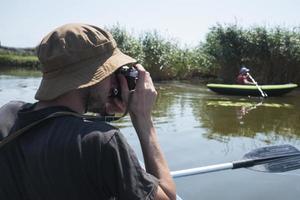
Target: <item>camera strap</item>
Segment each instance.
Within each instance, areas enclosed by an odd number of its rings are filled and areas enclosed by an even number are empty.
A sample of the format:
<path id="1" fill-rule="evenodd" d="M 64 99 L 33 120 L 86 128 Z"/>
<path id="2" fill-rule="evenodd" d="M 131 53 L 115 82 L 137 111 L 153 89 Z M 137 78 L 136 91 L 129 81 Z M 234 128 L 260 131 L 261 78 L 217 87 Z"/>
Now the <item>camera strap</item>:
<path id="1" fill-rule="evenodd" d="M 85 115 L 77 113 L 65 111 L 60 111 L 51 114 L 47 116 L 46 117 L 32 123 L 16 131 L 11 133 L 7 136 L 0 140 L 0 150 L 7 144 L 12 141 L 16 139 L 22 135 L 27 131 L 36 126 L 50 119 L 51 119 L 63 116 L 73 116 L 89 120 L 106 121 L 106 122 L 111 121 L 109 118 L 96 116 L 89 115 Z"/>

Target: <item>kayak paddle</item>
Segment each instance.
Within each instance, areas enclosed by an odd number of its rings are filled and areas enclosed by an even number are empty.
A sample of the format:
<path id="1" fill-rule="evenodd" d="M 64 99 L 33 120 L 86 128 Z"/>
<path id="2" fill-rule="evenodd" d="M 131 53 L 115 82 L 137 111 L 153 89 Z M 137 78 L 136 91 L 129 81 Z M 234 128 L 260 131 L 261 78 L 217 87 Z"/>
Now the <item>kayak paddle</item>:
<path id="1" fill-rule="evenodd" d="M 248 73 L 247 73 L 249 78 L 250 78 L 253 83 L 255 84 L 262 96 L 263 97 L 265 98 L 269 96 L 261 89 L 261 88 L 251 75 Z"/>
<path id="2" fill-rule="evenodd" d="M 171 174 L 173 178 L 183 177 L 188 176 L 213 172 L 231 169 L 246 168 L 258 171 L 264 172 L 277 173 L 289 171 L 294 170 L 300 168 L 300 151 L 296 148 L 290 145 L 278 145 L 276 146 L 271 146 L 259 148 L 252 151 L 244 155 L 242 160 L 235 161 L 227 163 L 213 165 L 201 167 L 182 170 L 176 171 L 172 171 Z"/>

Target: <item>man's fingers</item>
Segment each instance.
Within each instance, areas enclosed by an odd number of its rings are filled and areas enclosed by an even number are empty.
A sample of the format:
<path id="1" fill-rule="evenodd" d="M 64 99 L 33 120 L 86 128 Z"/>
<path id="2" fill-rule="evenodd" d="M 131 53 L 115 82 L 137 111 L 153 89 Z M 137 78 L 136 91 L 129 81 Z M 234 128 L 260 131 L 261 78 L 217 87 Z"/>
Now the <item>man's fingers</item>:
<path id="1" fill-rule="evenodd" d="M 136 88 L 135 92 L 132 97 L 132 100 L 129 111 L 130 112 L 132 116 L 147 116 L 151 115 L 151 111 L 157 95 L 157 93 L 154 86 L 149 72 L 147 72 L 140 64 L 136 64 L 136 69 L 138 70 L 139 74 L 136 86 Z"/>
<path id="2" fill-rule="evenodd" d="M 139 71 L 146 71 L 144 67 L 140 64 L 136 64 L 135 66 L 138 70 Z"/>
<path id="3" fill-rule="evenodd" d="M 153 82 L 151 76 L 149 72 L 146 72 L 146 77 L 149 82 L 149 83 L 153 85 Z"/>
<path id="4" fill-rule="evenodd" d="M 138 76 L 137 84 L 136 85 L 136 89 L 143 88 L 145 87 L 145 81 L 149 80 L 148 79 L 147 76 L 149 76 L 149 72 L 146 71 L 144 67 L 140 64 L 136 64 L 135 66 L 137 69 L 139 73 Z"/>
<path id="5" fill-rule="evenodd" d="M 142 88 L 140 89 L 144 88 L 145 79 L 146 73 L 145 71 L 139 71 L 138 79 L 136 85 L 136 89 Z"/>
<path id="6" fill-rule="evenodd" d="M 127 81 L 125 77 L 123 76 L 125 75 L 118 74 L 118 77 L 117 77 L 119 81 L 121 89 L 121 90 L 126 91 L 130 90 L 128 88 L 128 86 Z"/>

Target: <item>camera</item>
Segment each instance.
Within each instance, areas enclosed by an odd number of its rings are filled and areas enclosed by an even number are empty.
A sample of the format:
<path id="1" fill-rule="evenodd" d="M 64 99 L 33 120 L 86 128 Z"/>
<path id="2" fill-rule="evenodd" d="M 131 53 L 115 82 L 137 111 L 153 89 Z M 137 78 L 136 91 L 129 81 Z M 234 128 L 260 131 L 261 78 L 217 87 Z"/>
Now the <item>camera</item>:
<path id="1" fill-rule="evenodd" d="M 127 66 L 122 66 L 122 67 L 118 69 L 116 73 L 119 74 L 120 74 L 124 75 L 127 81 L 128 86 L 129 90 L 133 90 L 135 88 L 137 79 L 138 79 L 138 72 L 136 68 Z"/>
<path id="2" fill-rule="evenodd" d="M 129 90 L 133 90 L 135 88 L 137 79 L 138 79 L 138 72 L 136 68 L 134 67 L 125 65 L 125 66 L 120 67 L 117 71 L 116 69 L 116 75 L 120 74 L 124 75 L 127 81 L 128 87 Z M 112 95 L 121 99 L 121 91 L 120 86 L 117 88 L 113 89 Z"/>

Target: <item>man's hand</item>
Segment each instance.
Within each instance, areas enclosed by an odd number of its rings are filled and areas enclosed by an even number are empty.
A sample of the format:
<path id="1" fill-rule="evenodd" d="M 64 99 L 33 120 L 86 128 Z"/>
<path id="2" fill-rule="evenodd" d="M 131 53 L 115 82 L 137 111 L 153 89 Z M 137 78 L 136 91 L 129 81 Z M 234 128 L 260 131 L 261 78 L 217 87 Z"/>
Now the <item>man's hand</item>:
<path id="1" fill-rule="evenodd" d="M 139 73 L 137 83 L 134 92 L 131 94 L 129 94 L 129 91 L 126 79 L 123 75 L 118 75 L 118 78 L 121 86 L 122 96 L 122 101 L 123 99 L 125 105 L 129 105 L 129 109 L 128 110 L 131 116 L 136 118 L 137 117 L 147 117 L 147 118 L 151 117 L 151 112 L 157 96 L 157 92 L 156 91 L 149 73 L 139 64 L 137 64 L 136 67 Z M 132 95 L 130 98 L 129 99 L 129 95 Z"/>

